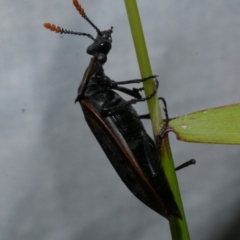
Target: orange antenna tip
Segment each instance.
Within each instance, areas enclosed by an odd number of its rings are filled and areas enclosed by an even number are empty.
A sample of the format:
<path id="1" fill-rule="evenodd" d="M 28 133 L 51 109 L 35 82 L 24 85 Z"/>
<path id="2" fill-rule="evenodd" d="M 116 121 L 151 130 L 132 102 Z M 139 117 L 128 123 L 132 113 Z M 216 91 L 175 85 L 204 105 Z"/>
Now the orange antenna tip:
<path id="1" fill-rule="evenodd" d="M 80 14 L 80 15 L 84 16 L 82 15 L 85 15 L 85 11 L 84 10 L 77 0 L 73 0 L 73 4 L 76 8 Z"/>
<path id="2" fill-rule="evenodd" d="M 45 23 L 43 24 L 45 28 L 50 29 L 51 25 L 50 23 Z"/>
<path id="3" fill-rule="evenodd" d="M 53 24 L 47 23 L 42 24 L 44 25 L 44 27 L 48 29 L 57 33 L 60 33 L 62 29 L 60 28 L 62 27 L 57 26 L 57 27 Z"/>

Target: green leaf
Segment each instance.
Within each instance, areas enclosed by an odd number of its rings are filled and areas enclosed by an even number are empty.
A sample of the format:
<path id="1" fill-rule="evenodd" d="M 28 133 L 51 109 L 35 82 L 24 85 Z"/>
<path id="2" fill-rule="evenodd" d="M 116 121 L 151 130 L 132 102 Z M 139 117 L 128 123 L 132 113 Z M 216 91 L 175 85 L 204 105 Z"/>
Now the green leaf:
<path id="1" fill-rule="evenodd" d="M 240 104 L 232 104 L 234 105 L 229 105 L 200 111 L 191 113 L 174 119 L 169 122 L 169 130 L 174 132 L 177 136 L 177 139 L 182 141 L 203 143 L 224 144 L 240 144 Z"/>

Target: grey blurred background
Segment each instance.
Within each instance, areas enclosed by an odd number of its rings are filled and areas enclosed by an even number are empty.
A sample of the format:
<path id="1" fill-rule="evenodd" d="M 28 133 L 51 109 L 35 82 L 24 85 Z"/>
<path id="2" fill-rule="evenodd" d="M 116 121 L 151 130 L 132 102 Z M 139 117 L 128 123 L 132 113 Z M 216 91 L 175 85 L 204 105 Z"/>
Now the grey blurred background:
<path id="1" fill-rule="evenodd" d="M 167 221 L 146 207 L 133 196 L 120 180 L 87 126 L 79 105 L 74 103 L 80 81 L 90 58 L 86 53 L 86 49 L 91 42 L 89 38 L 70 35 L 57 35 L 43 28 L 42 23 L 51 22 L 71 30 L 92 33 L 95 37 L 95 32 L 86 21 L 81 18 L 70 0 L 66 1 L 12 1 L 2 0 L 0 4 L 1 23 L 0 98 L 0 240 L 22 239 L 27 240 L 63 240 L 96 239 L 101 240 L 160 239 L 167 240 L 171 239 Z M 139 1 L 139 7 L 152 66 L 153 73 L 159 75 L 160 84 L 159 95 L 167 99 L 170 116 L 172 117 L 203 109 L 240 102 L 240 1 L 228 0 L 176 1 Z M 240 171 L 239 146 L 192 144 L 177 141 L 174 135 L 170 133 L 173 155 L 177 165 L 191 158 L 196 158 L 198 164 L 178 172 L 179 181 L 191 236 L 193 240 L 240 239 L 237 234 L 240 212 L 239 202 L 240 198 Z M 140 76 L 123 1 L 91 0 L 80 1 L 91 19 L 102 31 L 114 25 L 113 46 L 104 70 L 108 76 L 117 81 L 141 77 Z M 143 103 L 136 106 L 140 114 L 146 113 L 146 105 Z M 151 127 L 148 121 L 143 121 L 150 132 Z"/>

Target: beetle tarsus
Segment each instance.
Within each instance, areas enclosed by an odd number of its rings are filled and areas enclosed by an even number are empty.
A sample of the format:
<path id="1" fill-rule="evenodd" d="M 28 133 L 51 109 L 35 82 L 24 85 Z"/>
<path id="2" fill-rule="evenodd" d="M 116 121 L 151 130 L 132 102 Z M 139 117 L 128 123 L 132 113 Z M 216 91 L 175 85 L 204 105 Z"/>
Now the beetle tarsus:
<path id="1" fill-rule="evenodd" d="M 191 159 L 186 162 L 175 168 L 175 171 L 177 171 L 184 168 L 188 167 L 188 166 L 196 164 L 196 160 L 195 159 Z"/>

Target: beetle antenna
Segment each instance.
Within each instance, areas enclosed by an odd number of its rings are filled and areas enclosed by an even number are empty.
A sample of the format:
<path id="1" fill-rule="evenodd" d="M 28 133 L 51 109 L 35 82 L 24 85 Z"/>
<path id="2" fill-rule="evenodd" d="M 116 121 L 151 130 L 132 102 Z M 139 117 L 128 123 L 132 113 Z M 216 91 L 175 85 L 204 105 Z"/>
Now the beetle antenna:
<path id="1" fill-rule="evenodd" d="M 175 171 L 177 171 L 190 165 L 192 165 L 196 163 L 196 160 L 194 159 L 190 159 L 190 160 L 186 162 L 175 168 Z"/>
<path id="2" fill-rule="evenodd" d="M 54 24 L 46 23 L 42 24 L 44 25 L 44 27 L 48 29 L 57 33 L 63 34 L 67 34 L 80 35 L 86 36 L 90 38 L 94 41 L 95 40 L 92 35 L 85 33 L 77 32 L 64 29 L 59 26 L 55 26 Z"/>
<path id="3" fill-rule="evenodd" d="M 73 0 L 73 4 L 76 8 L 79 13 L 97 32 L 99 36 L 100 35 L 101 36 L 102 35 L 101 31 L 97 28 L 97 26 L 93 24 L 93 23 L 87 16 L 84 10 L 80 4 L 79 4 L 78 0 Z"/>

